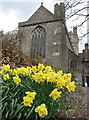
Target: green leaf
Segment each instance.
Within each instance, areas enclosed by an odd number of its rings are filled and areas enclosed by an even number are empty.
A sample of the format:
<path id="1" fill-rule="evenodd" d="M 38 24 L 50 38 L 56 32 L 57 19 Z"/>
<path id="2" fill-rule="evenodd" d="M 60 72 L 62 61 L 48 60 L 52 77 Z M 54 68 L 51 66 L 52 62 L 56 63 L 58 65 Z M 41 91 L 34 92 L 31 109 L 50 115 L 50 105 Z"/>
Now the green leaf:
<path id="1" fill-rule="evenodd" d="M 7 105 L 7 102 L 3 105 L 2 111 L 2 113 Z"/>
<path id="2" fill-rule="evenodd" d="M 17 119 L 18 120 L 21 118 L 21 112 L 20 112 Z"/>
<path id="3" fill-rule="evenodd" d="M 11 114 L 13 114 L 14 110 L 13 111 L 14 107 L 14 99 L 12 99 L 11 108 Z"/>
<path id="4" fill-rule="evenodd" d="M 6 95 L 5 97 L 3 97 L 0 101 L 0 103 L 4 101 L 7 97 Z"/>
<path id="5" fill-rule="evenodd" d="M 38 116 L 36 112 L 36 120 L 38 120 Z"/>
<path id="6" fill-rule="evenodd" d="M 2 110 L 3 106 L 3 104 L 0 104 L 0 112 Z"/>
<path id="7" fill-rule="evenodd" d="M 8 88 L 6 94 L 7 95 L 10 89 L 11 88 Z"/>
<path id="8" fill-rule="evenodd" d="M 26 119 L 31 118 L 29 117 L 33 111 L 35 106 L 34 105 L 28 113 L 26 117 Z"/>
<path id="9" fill-rule="evenodd" d="M 10 109 L 10 106 L 9 109 L 6 109 L 7 113 L 6 111 L 5 117 L 8 118 Z"/>
<path id="10" fill-rule="evenodd" d="M 5 89 L 6 87 L 6 89 L 10 86 L 3 86 L 2 84 L 2 89 Z"/>
<path id="11" fill-rule="evenodd" d="M 23 107 L 24 109 L 24 106 L 22 106 L 19 104 L 18 103 L 17 109 L 15 111 L 14 115 L 11 117 L 15 117 L 17 114 L 17 112 L 18 114 Z"/>
<path id="12" fill-rule="evenodd" d="M 2 92 L 4 91 L 0 91 L 0 94 L 4 93 Z"/>

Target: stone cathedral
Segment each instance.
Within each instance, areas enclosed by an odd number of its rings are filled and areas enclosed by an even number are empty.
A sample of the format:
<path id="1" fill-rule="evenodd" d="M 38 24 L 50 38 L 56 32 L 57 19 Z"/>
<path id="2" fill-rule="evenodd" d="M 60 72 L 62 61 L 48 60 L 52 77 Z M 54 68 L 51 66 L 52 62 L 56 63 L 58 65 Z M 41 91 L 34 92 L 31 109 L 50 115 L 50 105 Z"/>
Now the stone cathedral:
<path id="1" fill-rule="evenodd" d="M 33 58 L 37 55 L 42 56 L 42 58 L 48 60 L 53 63 L 53 66 L 54 68 L 66 71 L 74 71 L 77 73 L 81 73 L 82 76 L 82 69 L 83 67 L 81 58 L 78 53 L 79 51 L 79 42 L 77 32 L 77 27 L 75 27 L 73 28 L 73 32 L 68 32 L 66 25 L 65 16 L 65 7 L 63 3 L 58 4 L 60 5 L 56 4 L 54 6 L 54 14 L 52 13 L 43 6 L 43 4 L 41 4 L 41 5 L 37 10 L 27 21 L 21 22 L 18 25 L 18 31 L 22 34 L 22 38 L 20 40 L 19 48 L 22 52 L 28 56 Z"/>

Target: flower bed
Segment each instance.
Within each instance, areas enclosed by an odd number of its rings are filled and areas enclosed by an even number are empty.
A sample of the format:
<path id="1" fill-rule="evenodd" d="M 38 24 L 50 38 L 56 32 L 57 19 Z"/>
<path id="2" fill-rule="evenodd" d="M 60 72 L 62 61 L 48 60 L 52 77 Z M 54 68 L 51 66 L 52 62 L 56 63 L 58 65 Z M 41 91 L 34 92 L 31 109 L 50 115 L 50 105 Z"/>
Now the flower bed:
<path id="1" fill-rule="evenodd" d="M 2 98 L 0 102 L 0 104 L 4 120 L 7 119 L 28 119 L 32 120 L 47 119 L 52 118 L 55 114 L 56 112 L 60 110 L 61 112 L 61 109 L 65 103 L 65 99 L 66 95 L 72 91 L 74 91 L 76 87 L 75 84 L 75 82 L 71 80 L 72 75 L 73 74 L 69 73 L 66 74 L 61 71 L 56 72 L 49 66 L 44 66 L 43 64 L 39 64 L 38 66 L 16 68 L 17 69 L 10 69 L 10 66 L 8 65 L 4 65 L 1 67 L 2 69 L 0 73 L 0 81 L 2 85 L 2 88 L 0 92 L 2 93 Z"/>

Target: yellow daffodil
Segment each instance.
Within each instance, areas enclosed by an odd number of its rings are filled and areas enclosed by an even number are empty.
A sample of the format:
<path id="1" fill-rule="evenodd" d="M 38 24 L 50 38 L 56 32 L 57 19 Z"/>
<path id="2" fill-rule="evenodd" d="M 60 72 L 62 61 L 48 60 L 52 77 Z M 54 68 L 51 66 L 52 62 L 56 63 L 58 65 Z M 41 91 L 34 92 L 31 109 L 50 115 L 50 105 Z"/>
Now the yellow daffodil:
<path id="1" fill-rule="evenodd" d="M 38 74 L 37 72 L 37 76 L 40 76 L 38 77 L 44 79 L 44 75 L 42 71 L 41 70 Z"/>
<path id="2" fill-rule="evenodd" d="M 47 109 L 45 104 L 42 104 L 36 108 L 35 111 L 36 112 L 38 113 L 40 117 L 47 115 L 48 113 Z"/>
<path id="3" fill-rule="evenodd" d="M 27 106 L 31 107 L 31 103 L 33 103 L 31 99 L 30 98 L 26 96 L 27 97 L 23 97 L 23 102 L 21 102 L 25 105 L 23 106 Z"/>
<path id="4" fill-rule="evenodd" d="M 23 100 L 22 104 L 23 102 L 25 106 L 30 106 L 31 108 L 31 102 L 32 104 L 36 94 L 35 92 L 26 91 L 28 92 L 24 92 L 28 95 L 24 97 L 23 96 Z"/>
<path id="5" fill-rule="evenodd" d="M 68 83 L 72 82 L 71 81 L 71 78 L 67 78 L 64 80 Z"/>
<path id="6" fill-rule="evenodd" d="M 63 73 L 63 71 L 61 70 L 57 72 L 57 73 L 62 75 Z"/>
<path id="7" fill-rule="evenodd" d="M 54 82 L 59 82 L 61 78 L 61 76 L 57 74 L 55 74 L 54 78 Z"/>
<path id="8" fill-rule="evenodd" d="M 66 82 L 64 79 L 61 79 L 60 82 L 57 83 L 56 87 L 59 88 L 63 88 L 61 87 L 65 86 Z"/>
<path id="9" fill-rule="evenodd" d="M 47 82 L 53 82 L 54 81 L 53 77 L 47 77 Z"/>
<path id="10" fill-rule="evenodd" d="M 28 69 L 24 67 L 20 67 L 22 68 L 18 68 L 16 69 L 18 74 L 22 74 L 27 76 L 31 74 L 30 73 Z"/>
<path id="11" fill-rule="evenodd" d="M 29 92 L 25 92 L 27 95 L 27 97 L 31 97 L 29 98 L 33 100 L 35 97 L 36 93 L 34 92 L 33 92 L 27 91 Z"/>
<path id="12" fill-rule="evenodd" d="M 11 69 L 10 72 L 12 75 L 17 75 L 17 70 L 15 69 Z"/>
<path id="13" fill-rule="evenodd" d="M 38 67 L 38 71 L 42 70 L 46 67 L 44 65 L 39 63 Z"/>
<path id="14" fill-rule="evenodd" d="M 32 66 L 32 72 L 36 73 L 35 72 L 37 71 L 37 67 L 36 66 Z"/>
<path id="15" fill-rule="evenodd" d="M 39 83 L 45 81 L 43 80 L 44 78 L 44 74 L 41 72 L 37 73 L 34 74 L 36 75 L 32 75 L 32 79 Z"/>
<path id="16" fill-rule="evenodd" d="M 19 77 L 20 76 L 15 76 L 14 78 L 13 76 L 13 81 L 17 84 L 22 81 L 21 80 Z"/>
<path id="17" fill-rule="evenodd" d="M 70 73 L 66 74 L 63 74 L 63 79 L 67 81 L 65 82 L 69 82 L 67 83 L 71 82 L 71 80 L 72 74 Z"/>
<path id="18" fill-rule="evenodd" d="M 31 67 L 27 67 L 28 70 L 31 70 Z"/>
<path id="19" fill-rule="evenodd" d="M 48 72 L 46 75 L 45 73 L 46 77 L 45 75 L 47 82 L 55 82 L 55 78 L 54 80 L 55 76 L 55 73 L 53 72 Z"/>
<path id="20" fill-rule="evenodd" d="M 52 72 L 53 72 L 53 68 L 52 70 L 51 66 L 46 66 L 43 72 L 45 73 Z"/>
<path id="21" fill-rule="evenodd" d="M 55 100 L 60 97 L 61 92 L 57 91 L 57 89 L 54 89 L 49 96 L 52 96 L 54 100 Z"/>
<path id="22" fill-rule="evenodd" d="M 9 74 L 7 74 L 3 76 L 3 78 L 5 81 L 9 79 Z"/>
<path id="23" fill-rule="evenodd" d="M 63 78 L 65 81 L 68 77 L 67 76 L 67 74 L 63 74 Z"/>
<path id="24" fill-rule="evenodd" d="M 69 73 L 66 75 L 70 78 L 73 76 L 71 75 L 73 74 Z"/>
<path id="25" fill-rule="evenodd" d="M 1 67 L 2 71 L 9 71 L 10 69 L 10 68 L 9 64 L 5 65 L 4 65 Z"/>
<path id="26" fill-rule="evenodd" d="M 73 82 L 68 83 L 66 87 L 68 90 L 69 91 L 75 91 L 76 86 L 73 84 L 75 84 L 74 80 Z"/>

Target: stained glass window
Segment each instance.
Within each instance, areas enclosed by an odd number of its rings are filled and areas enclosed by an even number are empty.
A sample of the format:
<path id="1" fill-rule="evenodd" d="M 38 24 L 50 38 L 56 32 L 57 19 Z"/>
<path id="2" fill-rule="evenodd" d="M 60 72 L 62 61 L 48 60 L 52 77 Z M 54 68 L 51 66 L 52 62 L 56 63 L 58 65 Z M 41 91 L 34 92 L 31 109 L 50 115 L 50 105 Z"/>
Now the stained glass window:
<path id="1" fill-rule="evenodd" d="M 37 55 L 44 57 L 45 57 L 46 47 L 46 33 L 44 28 L 40 26 L 37 27 L 33 30 L 31 40 L 32 38 L 31 45 L 31 57 L 35 57 Z"/>

